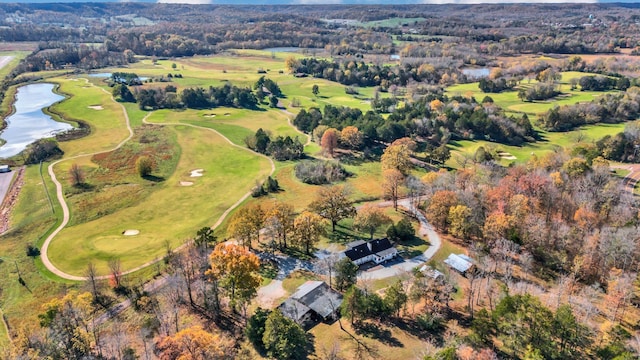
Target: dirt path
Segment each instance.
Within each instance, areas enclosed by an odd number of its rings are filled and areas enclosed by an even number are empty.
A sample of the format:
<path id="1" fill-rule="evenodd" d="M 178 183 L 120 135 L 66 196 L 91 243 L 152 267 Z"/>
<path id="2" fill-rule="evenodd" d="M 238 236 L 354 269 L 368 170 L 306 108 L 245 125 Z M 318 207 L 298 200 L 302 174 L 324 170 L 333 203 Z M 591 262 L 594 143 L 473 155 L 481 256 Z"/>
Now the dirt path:
<path id="1" fill-rule="evenodd" d="M 610 167 L 613 169 L 622 169 L 630 171 L 630 173 L 626 175 L 623 179 L 623 185 L 627 191 L 634 195 L 634 190 L 636 185 L 640 180 L 640 164 L 622 164 L 618 165 L 614 165 Z"/>
<path id="2" fill-rule="evenodd" d="M 1 69 L 8 65 L 14 58 L 14 56 L 0 56 L 0 69 Z"/>
<path id="3" fill-rule="evenodd" d="M 287 120 L 289 125 L 299 133 L 306 137 L 307 141 L 302 145 L 304 146 L 308 146 L 311 142 L 311 135 L 305 133 L 301 131 L 296 127 L 293 125 L 291 119 L 296 116 L 296 115 L 292 113 L 285 109 L 281 109 L 281 111 L 287 115 Z"/>
<path id="4" fill-rule="evenodd" d="M 24 175 L 25 169 L 24 166 L 17 169 L 17 176 L 15 171 L 1 175 L 3 189 L 1 206 L 0 207 L 0 234 L 2 234 L 9 230 L 9 223 L 11 212 L 17 200 L 24 183 Z M 15 180 L 12 185 L 11 182 L 15 174 Z"/>

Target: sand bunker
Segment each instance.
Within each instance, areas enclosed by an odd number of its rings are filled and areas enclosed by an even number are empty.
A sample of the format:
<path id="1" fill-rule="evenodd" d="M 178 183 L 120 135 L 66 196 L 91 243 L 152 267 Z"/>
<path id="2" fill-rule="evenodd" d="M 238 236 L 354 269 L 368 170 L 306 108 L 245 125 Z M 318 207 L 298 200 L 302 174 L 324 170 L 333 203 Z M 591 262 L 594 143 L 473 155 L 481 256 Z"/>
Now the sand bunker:
<path id="1" fill-rule="evenodd" d="M 216 117 L 216 114 L 205 114 L 204 117 L 208 118 L 212 118 Z"/>
<path id="2" fill-rule="evenodd" d="M 225 113 L 224 116 L 229 116 L 232 114 L 229 113 Z"/>
<path id="3" fill-rule="evenodd" d="M 123 235 L 128 236 L 132 236 L 137 235 L 141 232 L 139 230 L 131 229 L 127 230 L 126 229 L 123 233 Z"/>
<path id="4" fill-rule="evenodd" d="M 201 169 L 195 169 L 197 170 L 192 170 L 191 173 L 190 177 L 201 177 L 203 176 L 202 172 L 205 170 Z"/>
<path id="5" fill-rule="evenodd" d="M 180 181 L 180 185 L 183 186 L 191 186 L 195 183 L 191 182 L 185 181 Z"/>
<path id="6" fill-rule="evenodd" d="M 498 152 L 498 154 L 502 159 L 511 160 L 516 160 L 517 158 L 511 154 L 507 152 Z"/>
<path id="7" fill-rule="evenodd" d="M 102 110 L 104 109 L 103 106 L 99 105 L 92 105 L 88 106 L 89 109 L 98 110 Z"/>

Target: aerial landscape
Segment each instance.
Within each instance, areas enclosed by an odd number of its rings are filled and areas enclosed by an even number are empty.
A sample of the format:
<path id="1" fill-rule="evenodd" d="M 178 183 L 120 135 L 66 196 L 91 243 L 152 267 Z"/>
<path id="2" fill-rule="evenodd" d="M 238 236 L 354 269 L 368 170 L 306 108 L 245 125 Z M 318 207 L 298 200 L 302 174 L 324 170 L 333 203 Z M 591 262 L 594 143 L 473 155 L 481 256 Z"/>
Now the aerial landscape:
<path id="1" fill-rule="evenodd" d="M 529 3 L 441 4 L 357 1 L 275 1 L 159 3 L 152 2 L 0 3 L 0 359 L 194 360 L 223 359 L 419 359 L 423 360 L 520 359 L 640 359 L 640 89 L 640 5 L 635 3 Z"/>

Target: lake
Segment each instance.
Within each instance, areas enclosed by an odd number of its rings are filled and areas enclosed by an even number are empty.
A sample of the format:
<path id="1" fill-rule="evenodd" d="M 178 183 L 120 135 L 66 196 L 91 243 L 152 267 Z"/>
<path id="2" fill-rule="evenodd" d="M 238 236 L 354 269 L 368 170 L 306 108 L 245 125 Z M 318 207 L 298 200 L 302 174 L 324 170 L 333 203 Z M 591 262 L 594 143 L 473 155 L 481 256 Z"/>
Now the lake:
<path id="1" fill-rule="evenodd" d="M 39 139 L 51 137 L 57 133 L 73 128 L 70 124 L 55 121 L 48 115 L 44 114 L 43 109 L 65 98 L 53 92 L 54 85 L 49 83 L 43 83 L 39 84 L 32 84 L 19 87 L 16 96 L 15 106 L 15 112 L 5 120 L 8 126 L 0 133 L 0 137 L 7 142 L 0 147 L 0 158 L 6 158 L 16 155 L 22 151 L 30 144 Z"/>
<path id="2" fill-rule="evenodd" d="M 298 52 L 304 49 L 297 47 L 275 47 L 273 48 L 267 48 L 263 49 L 264 51 L 275 52 Z"/>
<path id="3" fill-rule="evenodd" d="M 465 68 L 461 69 L 462 73 L 471 78 L 481 78 L 488 77 L 490 74 L 490 69 L 485 67 L 483 68 Z"/>

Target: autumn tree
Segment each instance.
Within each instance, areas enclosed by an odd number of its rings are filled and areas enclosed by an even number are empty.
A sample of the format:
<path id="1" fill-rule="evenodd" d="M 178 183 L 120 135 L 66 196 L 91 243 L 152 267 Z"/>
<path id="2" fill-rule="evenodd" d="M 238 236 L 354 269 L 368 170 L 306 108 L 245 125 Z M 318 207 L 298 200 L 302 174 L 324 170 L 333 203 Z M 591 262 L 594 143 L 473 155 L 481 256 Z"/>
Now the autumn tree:
<path id="1" fill-rule="evenodd" d="M 383 209 L 372 204 L 365 204 L 360 209 L 355 216 L 353 225 L 355 229 L 362 232 L 366 232 L 370 235 L 370 239 L 372 239 L 375 232 L 381 225 L 392 223 L 391 219 L 385 214 Z"/>
<path id="2" fill-rule="evenodd" d="M 362 134 L 357 127 L 353 126 L 347 126 L 340 132 L 340 139 L 343 144 L 347 147 L 351 149 L 358 149 L 362 144 L 363 138 Z"/>
<path id="3" fill-rule="evenodd" d="M 69 170 L 70 181 L 72 186 L 77 187 L 81 186 L 85 182 L 85 178 L 83 170 L 75 163 L 74 163 Z"/>
<path id="4" fill-rule="evenodd" d="M 386 199 L 390 199 L 393 203 L 394 208 L 397 212 L 398 207 L 398 203 L 400 188 L 404 181 L 404 175 L 398 170 L 394 168 L 390 169 L 383 170 L 383 180 L 382 184 L 383 192 L 383 197 Z"/>
<path id="5" fill-rule="evenodd" d="M 396 169 L 406 175 L 413 166 L 411 162 L 411 153 L 415 150 L 416 144 L 414 141 L 408 138 L 402 138 L 397 140 L 396 140 L 384 150 L 381 160 L 383 170 L 390 169 Z"/>
<path id="6" fill-rule="evenodd" d="M 256 295 L 256 291 L 261 282 L 261 278 L 259 274 L 260 262 L 258 257 L 243 247 L 233 244 L 227 244 L 221 243 L 216 246 L 209 257 L 211 267 L 206 273 L 212 280 L 217 282 L 227 293 L 234 305 L 237 299 L 242 302 L 246 302 Z"/>
<path id="7" fill-rule="evenodd" d="M 159 340 L 156 345 L 156 352 L 161 360 L 172 360 L 176 359 L 185 360 L 207 360 L 228 359 L 231 355 L 229 352 L 233 350 L 232 342 L 224 338 L 218 334 L 213 334 L 206 331 L 199 326 L 193 326 L 182 330 L 171 336 L 167 336 Z"/>
<path id="8" fill-rule="evenodd" d="M 449 212 L 452 207 L 458 204 L 457 196 L 455 192 L 447 190 L 441 190 L 434 193 L 428 203 L 426 214 L 427 219 L 437 228 L 441 230 L 446 230 L 449 223 Z"/>
<path id="9" fill-rule="evenodd" d="M 307 358 L 308 348 L 308 340 L 305 332 L 302 327 L 282 314 L 277 308 L 269 314 L 266 320 L 263 337 L 263 343 L 268 355 L 272 358 L 286 360 L 290 359 L 294 360 Z"/>
<path id="10" fill-rule="evenodd" d="M 232 236 L 240 241 L 242 245 L 248 247 L 250 250 L 253 241 L 259 241 L 260 230 L 262 229 L 264 222 L 264 212 L 260 205 L 257 204 L 244 207 L 238 210 L 232 217 L 229 224 L 228 231 Z"/>
<path id="11" fill-rule="evenodd" d="M 348 197 L 350 193 L 346 187 L 339 185 L 333 185 L 335 186 L 323 187 L 318 190 L 315 200 L 309 205 L 310 209 L 331 222 L 332 226 L 332 231 L 335 232 L 335 227 L 339 220 L 351 217 L 355 214 L 355 209 Z"/>
<path id="12" fill-rule="evenodd" d="M 47 329 L 47 336 L 49 344 L 40 355 L 49 358 L 49 356 L 64 359 L 83 359 L 89 357 L 93 354 L 92 346 L 96 341 L 95 333 L 92 331 L 90 322 L 88 320 L 92 318 L 93 313 L 95 310 L 92 304 L 93 295 L 89 292 L 79 293 L 74 290 L 70 290 L 62 299 L 54 299 L 46 303 L 42 307 L 42 312 L 38 315 L 40 326 Z"/>
<path id="13" fill-rule="evenodd" d="M 466 240 L 468 237 L 470 232 L 471 226 L 470 222 L 472 213 L 470 208 L 464 205 L 455 205 L 449 209 L 448 221 L 450 225 L 449 226 L 449 233 L 455 237 Z"/>
<path id="14" fill-rule="evenodd" d="M 287 249 L 287 236 L 294 230 L 294 209 L 292 205 L 282 202 L 276 201 L 273 206 L 266 214 L 266 220 L 265 222 L 267 226 L 274 234 L 279 241 L 281 249 Z"/>
<path id="15" fill-rule="evenodd" d="M 328 128 L 323 134 L 321 140 L 321 147 L 325 153 L 332 157 L 334 156 L 334 151 L 338 144 L 338 140 L 340 136 L 339 131 L 333 128 Z"/>
<path id="16" fill-rule="evenodd" d="M 285 68 L 286 68 L 288 72 L 292 72 L 296 70 L 300 64 L 299 60 L 294 56 L 288 56 L 285 60 Z"/>
<path id="17" fill-rule="evenodd" d="M 320 238 L 325 232 L 325 223 L 323 218 L 317 214 L 307 211 L 305 211 L 297 216 L 294 221 L 294 231 L 296 243 L 304 247 L 307 254 L 310 254 L 310 250 L 311 246 L 319 242 Z"/>

